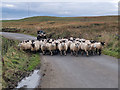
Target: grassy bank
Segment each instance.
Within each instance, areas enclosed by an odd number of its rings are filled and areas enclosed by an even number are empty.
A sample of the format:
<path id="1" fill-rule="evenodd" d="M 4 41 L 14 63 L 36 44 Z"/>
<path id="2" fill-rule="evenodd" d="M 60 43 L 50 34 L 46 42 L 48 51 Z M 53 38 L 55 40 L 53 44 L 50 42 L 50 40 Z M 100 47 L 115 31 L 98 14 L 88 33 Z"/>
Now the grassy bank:
<path id="1" fill-rule="evenodd" d="M 52 38 L 65 37 L 71 37 L 69 36 L 84 38 L 88 39 L 92 39 L 100 41 L 102 41 L 106 42 L 106 45 L 104 50 L 103 53 L 107 55 L 114 56 L 118 58 L 120 58 L 118 55 L 119 48 L 118 47 L 118 41 L 120 38 L 120 37 L 118 34 L 118 16 L 111 16 L 93 17 L 53 17 L 43 16 L 40 16 L 36 17 L 31 17 L 23 19 L 10 21 L 8 20 L 3 21 L 3 31 L 15 32 L 28 34 L 36 36 L 37 34 L 36 35 L 37 30 L 45 30 L 43 31 L 47 32 L 48 36 L 51 34 L 52 34 Z M 4 29 L 7 28 L 9 29 Z"/>
<path id="2" fill-rule="evenodd" d="M 26 52 L 24 51 L 20 51 L 18 47 L 17 48 L 18 42 L 19 41 L 10 40 L 3 37 L 2 38 L 2 42 L 3 40 L 2 47 L 2 56 L 3 54 L 2 58 L 4 59 L 4 66 L 2 68 L 3 73 L 2 80 L 3 78 L 2 83 L 3 86 L 1 87 L 6 88 L 10 87 L 12 88 L 16 86 L 18 81 L 19 81 L 27 75 L 29 75 L 29 73 L 37 67 L 40 63 L 40 59 L 39 54 L 35 54 Z"/>

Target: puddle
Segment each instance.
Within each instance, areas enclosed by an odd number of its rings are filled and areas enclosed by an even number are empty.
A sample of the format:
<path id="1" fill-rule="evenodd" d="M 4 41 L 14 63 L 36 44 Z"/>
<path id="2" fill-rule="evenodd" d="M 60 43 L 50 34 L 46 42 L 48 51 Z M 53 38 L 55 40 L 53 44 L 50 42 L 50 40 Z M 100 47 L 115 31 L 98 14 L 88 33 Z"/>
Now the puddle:
<path id="1" fill-rule="evenodd" d="M 40 70 L 35 70 L 27 77 L 26 77 L 19 82 L 17 87 L 15 88 L 35 88 L 39 85 L 41 76 L 40 75 Z"/>

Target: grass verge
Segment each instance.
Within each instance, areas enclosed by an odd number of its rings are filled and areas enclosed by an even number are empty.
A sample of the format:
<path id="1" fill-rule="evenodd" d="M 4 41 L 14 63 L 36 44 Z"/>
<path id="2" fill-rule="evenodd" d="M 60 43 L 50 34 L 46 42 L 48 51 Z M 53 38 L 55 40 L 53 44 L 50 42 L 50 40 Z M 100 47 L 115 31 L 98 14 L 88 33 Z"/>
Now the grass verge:
<path id="1" fill-rule="evenodd" d="M 2 43 L 2 57 L 4 60 L 4 65 L 2 67 L 2 88 L 12 88 L 16 87 L 17 83 L 26 76 L 30 74 L 31 70 L 32 71 L 40 65 L 40 57 L 38 53 L 37 54 L 29 53 L 24 51 L 20 51 L 18 47 L 17 48 L 18 42 L 19 41 L 16 41 L 4 38 L 5 37 L 1 37 L 3 42 Z"/>
<path id="2" fill-rule="evenodd" d="M 111 56 L 118 58 L 120 58 L 120 57 L 119 53 L 108 49 L 104 49 L 103 52 L 103 54 Z"/>

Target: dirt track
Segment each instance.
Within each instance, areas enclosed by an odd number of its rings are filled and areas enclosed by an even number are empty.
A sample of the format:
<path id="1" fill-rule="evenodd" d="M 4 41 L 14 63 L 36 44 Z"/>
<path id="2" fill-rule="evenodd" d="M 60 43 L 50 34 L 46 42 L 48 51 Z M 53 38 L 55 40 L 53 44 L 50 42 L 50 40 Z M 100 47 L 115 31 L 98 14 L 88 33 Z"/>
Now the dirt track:
<path id="1" fill-rule="evenodd" d="M 46 88 L 118 88 L 118 60 L 112 57 L 104 55 L 98 56 L 91 56 L 87 57 L 85 56 L 81 56 L 81 55 L 77 57 L 71 56 L 70 55 L 64 56 L 57 55 L 53 56 L 46 55 L 44 56 L 41 55 L 42 61 L 42 66 L 41 68 L 43 76 L 41 84 L 39 87 Z M 20 40 L 29 39 L 37 39 L 34 37 L 30 36 L 21 34 L 11 33 L 3 33 L 2 35 L 8 38 Z"/>

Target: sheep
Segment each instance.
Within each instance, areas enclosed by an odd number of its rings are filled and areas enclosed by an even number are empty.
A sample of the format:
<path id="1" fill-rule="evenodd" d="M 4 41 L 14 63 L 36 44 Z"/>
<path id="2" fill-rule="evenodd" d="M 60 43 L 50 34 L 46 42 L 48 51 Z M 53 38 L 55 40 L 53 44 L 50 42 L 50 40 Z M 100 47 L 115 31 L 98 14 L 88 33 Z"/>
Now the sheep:
<path id="1" fill-rule="evenodd" d="M 77 38 L 70 37 L 69 39 L 65 38 L 60 39 L 56 39 L 56 40 L 48 38 L 49 39 L 33 40 L 25 40 L 21 42 L 20 42 L 18 46 L 21 48 L 19 49 L 26 50 L 36 51 L 34 52 L 41 50 L 43 54 L 43 55 L 47 52 L 45 51 L 49 51 L 51 56 L 52 54 L 53 56 L 53 52 L 58 52 L 56 53 L 60 52 L 60 55 L 63 55 L 63 53 L 66 57 L 68 51 L 70 53 L 71 51 L 71 55 L 73 54 L 77 56 L 79 55 L 77 54 L 81 51 L 82 56 L 83 55 L 83 51 L 85 51 L 87 56 L 91 54 L 90 53 L 94 55 L 98 53 L 100 55 L 101 55 L 101 51 L 105 43 L 106 42 L 100 42 L 93 40 L 89 40 Z"/>
<path id="2" fill-rule="evenodd" d="M 66 42 L 67 46 L 68 46 L 68 50 L 67 50 L 69 54 L 70 50 L 70 45 L 72 44 L 72 40 L 71 42 L 70 40 Z"/>
<path id="3" fill-rule="evenodd" d="M 35 51 L 35 52 L 39 50 L 40 50 L 40 41 L 37 40 L 37 41 L 32 40 L 31 49 L 31 51 Z"/>
<path id="4" fill-rule="evenodd" d="M 20 47 L 20 50 L 30 50 L 31 48 L 31 42 L 32 44 L 31 40 L 25 40 L 21 42 L 21 44 L 20 42 L 18 46 Z"/>
<path id="5" fill-rule="evenodd" d="M 65 56 L 68 54 L 66 53 L 68 49 L 67 43 L 63 42 L 62 42 L 58 44 L 58 48 L 60 52 L 61 56 L 63 51 Z"/>
<path id="6" fill-rule="evenodd" d="M 43 42 L 41 45 L 41 50 L 43 54 L 44 56 L 46 51 L 47 51 L 47 47 L 46 42 Z"/>
<path id="7" fill-rule="evenodd" d="M 90 44 L 91 44 L 90 40 L 85 40 L 85 43 Z"/>
<path id="8" fill-rule="evenodd" d="M 95 45 L 93 44 L 98 41 L 92 40 L 87 40 L 90 42 L 87 44 L 90 44 L 90 54 L 95 55 L 96 49 Z"/>
<path id="9" fill-rule="evenodd" d="M 87 41 L 85 40 L 87 39 L 83 39 L 83 38 L 78 41 L 83 42 Z"/>
<path id="10" fill-rule="evenodd" d="M 78 56 L 78 52 L 80 48 L 80 44 L 78 43 L 74 43 L 76 42 L 73 43 L 70 45 L 71 55 L 76 54 L 74 55 Z"/>
<path id="11" fill-rule="evenodd" d="M 24 42 L 20 42 L 18 45 L 19 48 L 20 46 L 20 50 L 25 50 L 25 43 Z"/>
<path id="12" fill-rule="evenodd" d="M 26 45 L 26 49 L 29 50 L 31 49 L 31 45 L 32 43 L 30 39 L 29 41 L 27 41 L 25 45 Z"/>
<path id="13" fill-rule="evenodd" d="M 68 46 L 66 42 L 65 41 L 64 50 L 64 54 L 66 57 L 67 54 Z"/>
<path id="14" fill-rule="evenodd" d="M 64 51 L 64 43 L 59 43 L 58 45 L 58 49 L 59 49 L 61 56 L 62 54 L 63 49 Z"/>
<path id="15" fill-rule="evenodd" d="M 75 41 L 79 41 L 80 39 L 81 38 L 76 38 Z"/>
<path id="16" fill-rule="evenodd" d="M 93 44 L 95 43 L 91 43 L 90 46 L 90 53 L 93 55 L 95 55 L 96 49 L 95 45 Z"/>
<path id="17" fill-rule="evenodd" d="M 82 42 L 81 45 L 81 50 L 85 51 L 87 56 L 90 54 L 88 53 L 90 49 L 91 46 L 89 45 L 91 44 L 85 43 Z M 82 54 L 83 56 L 83 51 Z"/>
<path id="18" fill-rule="evenodd" d="M 70 47 L 70 46 L 72 43 L 72 41 L 67 41 L 66 43 L 68 47 L 69 49 Z"/>
<path id="19" fill-rule="evenodd" d="M 53 42 L 55 40 L 51 39 L 48 39 L 48 42 Z"/>
<path id="20" fill-rule="evenodd" d="M 96 54 L 99 53 L 97 54 L 101 55 L 101 51 L 103 47 L 105 44 L 105 42 L 96 42 L 95 41 L 94 46 L 96 49 Z"/>
<path id="21" fill-rule="evenodd" d="M 47 48 L 49 51 L 52 57 L 54 51 L 56 50 L 56 44 L 54 42 L 50 42 L 46 44 Z"/>
<path id="22" fill-rule="evenodd" d="M 89 41 L 92 43 L 94 43 L 98 41 L 92 40 Z"/>
<path id="23" fill-rule="evenodd" d="M 54 43 L 56 44 L 56 48 L 55 53 L 58 54 L 59 53 L 58 44 L 61 42 L 59 40 L 55 40 Z"/>
<path id="24" fill-rule="evenodd" d="M 73 41 L 75 39 L 73 37 L 69 37 L 71 38 L 69 39 Z"/>

